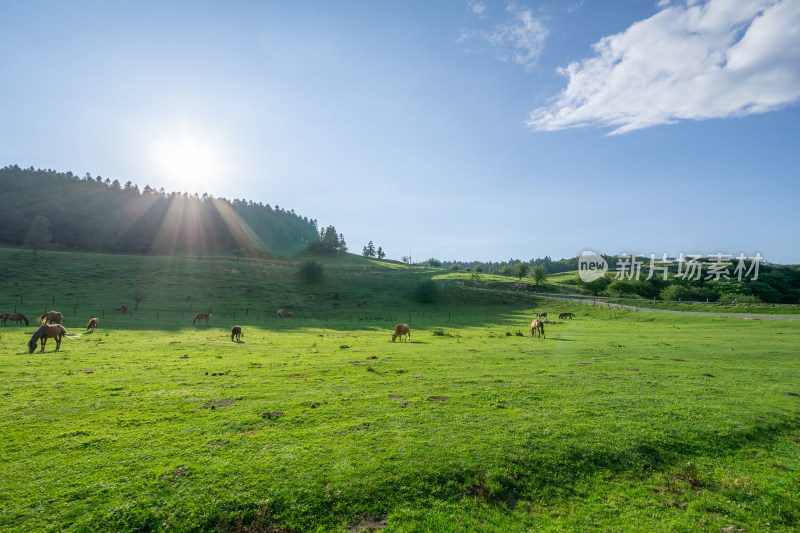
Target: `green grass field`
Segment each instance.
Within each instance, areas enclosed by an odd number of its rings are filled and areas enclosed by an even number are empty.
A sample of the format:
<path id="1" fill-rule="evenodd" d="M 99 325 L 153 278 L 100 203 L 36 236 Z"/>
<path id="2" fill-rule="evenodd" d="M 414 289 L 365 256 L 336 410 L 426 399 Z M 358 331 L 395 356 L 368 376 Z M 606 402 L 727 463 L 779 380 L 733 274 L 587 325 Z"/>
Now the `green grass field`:
<path id="1" fill-rule="evenodd" d="M 0 529 L 4 531 L 358 531 L 371 526 L 395 531 L 796 531 L 800 525 L 800 323 L 616 311 L 444 283 L 441 301 L 428 305 L 416 304 L 411 296 L 416 281 L 442 274 L 430 269 L 411 269 L 350 256 L 327 263 L 324 282 L 304 285 L 293 262 L 240 262 L 227 258 L 166 258 L 47 253 L 34 260 L 28 251 L 0 249 L 0 312 L 24 312 L 30 319 L 50 308 L 64 312 L 67 332 L 82 335 L 30 355 L 26 345 L 36 326 L 0 326 L 2 473 L 0 477 Z M 527 336 L 533 310 L 550 313 L 545 340 Z M 411 324 L 412 342 L 391 342 L 390 335 L 398 321 Z M 212 312 L 209 325 L 190 325 L 195 312 Z M 93 333 L 83 331 L 91 315 L 100 317 L 100 329 Z M 245 332 L 241 342 L 231 342 L 230 327 L 239 324 Z M 295 319 L 275 319 L 278 308 L 295 311 Z M 566 309 L 578 314 L 575 320 L 552 320 Z M 146 293 L 137 311 L 132 311 L 135 291 Z M 112 309 L 128 303 L 128 314 Z"/>

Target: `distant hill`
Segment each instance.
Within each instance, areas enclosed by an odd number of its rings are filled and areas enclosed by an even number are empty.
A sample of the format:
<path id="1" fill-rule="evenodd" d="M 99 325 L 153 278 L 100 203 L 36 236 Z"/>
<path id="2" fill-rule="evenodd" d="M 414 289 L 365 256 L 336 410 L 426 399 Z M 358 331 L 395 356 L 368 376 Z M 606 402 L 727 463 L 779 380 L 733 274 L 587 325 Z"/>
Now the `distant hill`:
<path id="1" fill-rule="evenodd" d="M 279 208 L 243 200 L 232 200 L 153 189 L 148 186 L 141 190 L 129 181 L 123 185 L 116 181 L 88 175 L 82 178 L 72 174 L 46 170 L 23 169 L 15 165 L 0 169 L 0 245 L 25 245 L 35 249 L 47 249 L 118 253 L 161 254 L 165 253 L 204 254 L 234 253 L 290 255 L 307 248 L 321 238 L 316 221 Z"/>

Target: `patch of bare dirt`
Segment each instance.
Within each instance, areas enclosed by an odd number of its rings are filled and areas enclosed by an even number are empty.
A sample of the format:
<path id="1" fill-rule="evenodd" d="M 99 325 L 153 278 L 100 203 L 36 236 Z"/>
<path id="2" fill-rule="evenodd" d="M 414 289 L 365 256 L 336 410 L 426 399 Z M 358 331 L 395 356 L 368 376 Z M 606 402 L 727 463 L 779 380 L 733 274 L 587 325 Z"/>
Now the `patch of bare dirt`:
<path id="1" fill-rule="evenodd" d="M 450 397 L 440 396 L 429 396 L 427 399 L 427 401 L 447 401 L 449 398 Z"/>
<path id="2" fill-rule="evenodd" d="M 205 408 L 211 408 L 213 409 L 217 407 L 223 407 L 228 406 L 234 404 L 236 400 L 230 399 L 224 399 L 222 400 L 210 400 L 206 402 L 203 406 Z"/>
<path id="3" fill-rule="evenodd" d="M 388 395 L 388 398 L 391 399 L 402 399 L 402 396 L 398 395 Z"/>
<path id="4" fill-rule="evenodd" d="M 267 412 L 261 413 L 262 418 L 269 419 L 276 419 L 284 415 L 284 411 L 276 411 L 272 412 Z"/>
<path id="5" fill-rule="evenodd" d="M 388 521 L 386 517 L 378 517 L 369 515 L 365 515 L 357 519 L 350 523 L 345 527 L 346 531 L 354 533 L 371 533 L 380 531 L 388 526 Z"/>

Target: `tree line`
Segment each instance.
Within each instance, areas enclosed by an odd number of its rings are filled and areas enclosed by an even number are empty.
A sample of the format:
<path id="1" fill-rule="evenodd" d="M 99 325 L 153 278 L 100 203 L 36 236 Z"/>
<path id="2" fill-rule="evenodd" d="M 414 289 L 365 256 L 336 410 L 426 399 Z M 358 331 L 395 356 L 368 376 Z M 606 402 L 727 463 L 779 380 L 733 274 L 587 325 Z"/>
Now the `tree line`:
<path id="1" fill-rule="evenodd" d="M 621 257 L 603 255 L 609 267 L 607 274 L 590 282 L 583 282 L 577 274 L 574 279 L 562 283 L 578 287 L 588 294 L 618 297 L 634 296 L 652 299 L 656 298 L 671 301 L 704 301 L 726 303 L 776 303 L 797 304 L 800 300 L 800 267 L 762 264 L 756 280 L 751 276 L 738 280 L 730 267 L 723 279 L 709 279 L 710 264 L 708 260 L 701 263 L 697 279 L 685 279 L 677 275 L 678 264 L 674 262 L 669 266 L 666 280 L 661 275 L 649 278 L 644 274 L 634 280 L 614 275 L 622 261 Z M 549 274 L 578 270 L 578 257 L 554 261 L 548 256 L 524 261 L 511 258 L 507 261 L 497 262 L 478 262 L 442 261 L 432 257 L 423 263 L 435 268 L 502 275 L 530 280 L 537 286 L 543 283 Z M 751 267 L 751 263 L 747 261 L 747 268 Z"/>
<path id="2" fill-rule="evenodd" d="M 308 248 L 327 253 L 346 251 L 344 237 L 331 226 L 319 230 L 316 221 L 277 206 L 236 199 L 215 198 L 211 196 L 159 190 L 146 186 L 141 190 L 130 181 L 125 183 L 87 174 L 83 177 L 51 170 L 24 169 L 14 165 L 0 169 L 0 243 L 7 245 L 24 245 L 35 249 L 45 249 L 117 253 L 154 254 L 176 253 L 219 254 L 227 253 L 291 255 Z"/>

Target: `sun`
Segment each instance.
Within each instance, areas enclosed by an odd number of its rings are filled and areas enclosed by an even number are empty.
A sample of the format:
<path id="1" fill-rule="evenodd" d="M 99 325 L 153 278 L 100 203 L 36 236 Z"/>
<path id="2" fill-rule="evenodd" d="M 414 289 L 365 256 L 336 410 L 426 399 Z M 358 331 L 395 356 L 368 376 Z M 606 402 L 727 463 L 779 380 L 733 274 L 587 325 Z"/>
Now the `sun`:
<path id="1" fill-rule="evenodd" d="M 197 193 L 210 193 L 229 178 L 231 169 L 227 162 L 225 146 L 220 138 L 207 130 L 184 126 L 165 131 L 152 138 L 150 142 L 149 157 L 155 176 L 169 187 L 164 187 L 178 192 Z"/>

